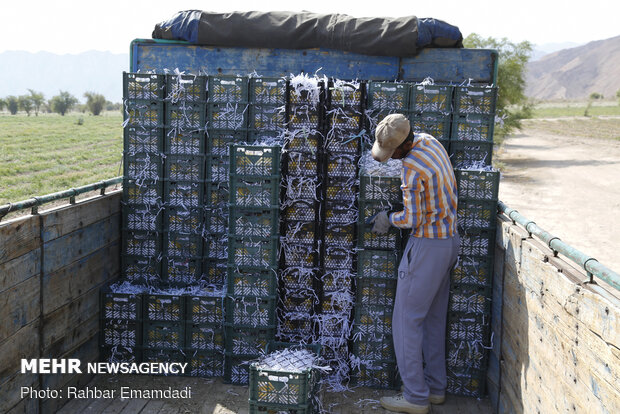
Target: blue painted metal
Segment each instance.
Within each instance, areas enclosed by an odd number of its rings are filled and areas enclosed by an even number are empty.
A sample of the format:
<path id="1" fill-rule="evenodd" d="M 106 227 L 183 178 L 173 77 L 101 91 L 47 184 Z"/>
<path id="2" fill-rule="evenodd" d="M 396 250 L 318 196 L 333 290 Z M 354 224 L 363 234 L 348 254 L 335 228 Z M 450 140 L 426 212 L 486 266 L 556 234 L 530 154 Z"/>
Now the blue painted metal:
<path id="1" fill-rule="evenodd" d="M 498 207 L 499 212 L 504 214 L 512 220 L 525 228 L 531 235 L 535 236 L 546 244 L 552 250 L 565 256 L 577 264 L 586 271 L 590 277 L 597 277 L 604 281 L 616 289 L 620 291 L 620 275 L 600 263 L 594 258 L 582 252 L 563 242 L 557 237 L 538 227 L 535 222 L 528 219 L 515 210 L 510 208 L 499 200 Z"/>
<path id="2" fill-rule="evenodd" d="M 423 49 L 416 57 L 408 58 L 370 56 L 341 51 L 318 49 L 292 50 L 286 49 L 225 48 L 195 45 L 180 41 L 167 41 L 147 39 L 135 39 L 131 45 L 131 71 L 154 71 L 158 73 L 176 69 L 190 73 L 246 75 L 255 72 L 266 77 L 278 77 L 301 73 L 325 75 L 345 79 L 420 81 L 430 76 L 438 83 L 461 83 L 471 80 L 476 83 L 495 83 L 496 77 L 497 52 L 493 50 L 473 49 Z"/>

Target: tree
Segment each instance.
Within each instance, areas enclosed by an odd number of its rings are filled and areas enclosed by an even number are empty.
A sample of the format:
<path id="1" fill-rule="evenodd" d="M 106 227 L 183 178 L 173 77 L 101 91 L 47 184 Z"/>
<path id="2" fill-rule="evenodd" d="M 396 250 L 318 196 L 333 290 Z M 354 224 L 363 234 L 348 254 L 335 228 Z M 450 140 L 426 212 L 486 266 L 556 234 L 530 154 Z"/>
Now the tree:
<path id="1" fill-rule="evenodd" d="M 26 112 L 29 117 L 31 112 L 33 107 L 33 103 L 30 96 L 28 95 L 22 95 L 18 97 L 18 104 L 19 108 Z"/>
<path id="2" fill-rule="evenodd" d="M 14 115 L 18 112 L 19 106 L 19 101 L 17 97 L 11 95 L 6 98 L 6 102 L 7 108 L 12 115 Z"/>
<path id="3" fill-rule="evenodd" d="M 589 97 L 591 99 L 589 100 L 594 100 L 603 99 L 604 97 L 603 95 L 597 92 L 592 92 Z"/>
<path id="4" fill-rule="evenodd" d="M 78 100 L 73 96 L 69 93 L 65 91 L 60 91 L 60 94 L 51 98 L 50 105 L 53 111 L 58 113 L 62 116 L 77 104 Z"/>
<path id="5" fill-rule="evenodd" d="M 620 105 L 620 88 L 616 93 L 616 97 L 618 98 L 619 102 Z"/>
<path id="6" fill-rule="evenodd" d="M 4 99 L 0 99 L 0 110 L 1 112 L 6 105 L 7 107 L 7 104 L 5 100 Z"/>
<path id="7" fill-rule="evenodd" d="M 106 104 L 106 100 L 103 95 L 92 92 L 87 92 L 83 95 L 87 100 L 86 104 L 88 108 L 95 116 L 99 115 L 104 108 Z"/>
<path id="8" fill-rule="evenodd" d="M 494 49 L 498 51 L 498 73 L 497 78 L 498 96 L 496 106 L 496 115 L 504 121 L 495 130 L 495 135 L 500 138 L 521 127 L 521 120 L 532 117 L 532 104 L 525 95 L 525 70 L 532 51 L 532 44 L 526 41 L 516 44 L 509 41 L 505 38 L 498 40 L 492 37 L 484 39 L 475 33 L 471 33 L 463 42 L 465 47 L 472 48 Z"/>
<path id="9" fill-rule="evenodd" d="M 35 113 L 35 116 L 38 116 L 38 114 L 41 108 L 45 101 L 44 94 L 40 92 L 35 91 L 32 89 L 28 89 Z"/>

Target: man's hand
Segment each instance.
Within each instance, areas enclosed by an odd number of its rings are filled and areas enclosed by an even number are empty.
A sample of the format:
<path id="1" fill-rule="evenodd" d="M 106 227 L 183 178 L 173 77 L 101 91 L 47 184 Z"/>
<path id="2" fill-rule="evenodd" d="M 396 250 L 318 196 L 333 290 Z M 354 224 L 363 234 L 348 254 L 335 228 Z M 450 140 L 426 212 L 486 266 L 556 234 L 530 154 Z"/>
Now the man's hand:
<path id="1" fill-rule="evenodd" d="M 368 220 L 368 224 L 373 224 L 372 232 L 379 234 L 386 234 L 389 229 L 391 224 L 390 224 L 387 211 L 381 211 L 372 217 Z"/>

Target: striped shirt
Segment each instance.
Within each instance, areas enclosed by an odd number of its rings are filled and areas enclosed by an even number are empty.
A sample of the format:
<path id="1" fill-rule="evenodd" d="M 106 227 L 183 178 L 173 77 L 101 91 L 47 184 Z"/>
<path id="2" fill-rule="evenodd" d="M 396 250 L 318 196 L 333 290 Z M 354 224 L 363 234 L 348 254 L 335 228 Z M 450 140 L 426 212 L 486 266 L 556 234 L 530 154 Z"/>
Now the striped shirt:
<path id="1" fill-rule="evenodd" d="M 438 238 L 447 238 L 453 236 L 457 233 L 457 191 L 455 175 L 448 155 L 441 143 L 429 134 L 414 134 L 413 147 L 402 161 L 403 165 L 401 178 L 402 182 L 401 188 L 403 192 L 403 211 L 389 214 L 390 223 L 397 227 L 407 229 L 411 228 L 413 237 Z"/>

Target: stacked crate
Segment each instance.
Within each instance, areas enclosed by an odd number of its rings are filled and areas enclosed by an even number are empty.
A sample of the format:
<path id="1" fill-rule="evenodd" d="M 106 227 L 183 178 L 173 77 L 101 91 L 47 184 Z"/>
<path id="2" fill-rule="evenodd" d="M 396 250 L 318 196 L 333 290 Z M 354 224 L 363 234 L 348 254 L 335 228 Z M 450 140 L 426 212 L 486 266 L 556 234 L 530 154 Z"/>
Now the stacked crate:
<path id="1" fill-rule="evenodd" d="M 497 88 L 485 86 L 457 86 L 454 93 L 454 106 L 450 146 L 450 156 L 454 168 L 466 168 L 472 165 L 491 165 L 493 146 L 493 135 L 497 94 Z"/>
<path id="2" fill-rule="evenodd" d="M 226 289 L 226 283 L 228 252 L 228 206 L 230 197 L 229 190 L 229 148 L 231 144 L 247 142 L 248 86 L 248 79 L 244 77 L 228 76 L 208 76 L 207 130 L 207 179 L 205 191 L 206 217 L 205 221 L 204 272 L 207 282 L 215 286 Z"/>
<path id="3" fill-rule="evenodd" d="M 353 331 L 353 351 L 355 364 L 353 378 L 356 385 L 384 388 L 395 388 L 397 379 L 392 336 L 392 314 L 396 295 L 397 271 L 402 252 L 402 241 L 401 230 L 391 226 L 386 234 L 373 233 L 371 219 L 380 211 L 398 211 L 402 209 L 402 192 L 400 188 L 400 177 L 371 175 L 362 169 L 360 177 L 360 189 L 359 200 L 360 212 L 358 228 L 358 248 L 355 320 Z"/>
<path id="4" fill-rule="evenodd" d="M 164 119 L 165 75 L 123 73 L 123 84 L 125 101 L 123 166 L 124 170 L 123 193 L 123 221 L 121 263 L 123 277 L 133 283 L 159 283 L 161 276 L 163 205 Z"/>
<path id="5" fill-rule="evenodd" d="M 206 78 L 202 76 L 180 75 L 166 75 L 166 120 L 165 141 L 164 200 L 165 204 L 163 258 L 162 278 L 167 286 L 181 288 L 199 283 L 202 277 L 203 232 L 204 214 L 203 190 L 206 178 L 205 163 L 205 153 L 206 139 L 205 135 L 206 113 Z"/>
<path id="6" fill-rule="evenodd" d="M 110 291 L 109 286 L 100 291 L 100 321 L 101 331 L 99 337 L 100 349 L 102 360 L 112 362 L 140 362 L 142 352 L 142 293 L 115 293 Z"/>
<path id="7" fill-rule="evenodd" d="M 230 197 L 228 249 L 229 259 L 228 293 L 226 299 L 226 356 L 225 381 L 238 384 L 248 384 L 248 363 L 265 351 L 266 344 L 275 338 L 276 289 L 277 283 L 279 225 L 280 167 L 280 147 L 233 145 L 230 149 L 230 174 L 229 179 Z"/>
<path id="8" fill-rule="evenodd" d="M 455 169 L 459 199 L 457 219 L 461 240 L 458 266 L 452 271 L 447 334 L 447 353 L 448 391 L 453 393 L 479 397 L 484 395 L 484 390 L 488 353 L 490 346 L 490 320 L 492 289 L 492 277 L 494 258 L 494 246 L 499 180 L 499 172 L 489 169 L 479 170 Z"/>
<path id="9" fill-rule="evenodd" d="M 287 89 L 286 124 L 286 135 L 283 148 L 282 171 L 281 253 L 279 278 L 278 336 L 281 341 L 311 343 L 314 337 L 314 326 L 312 322 L 318 300 L 316 292 L 318 284 L 321 197 L 320 188 L 321 178 L 319 174 L 323 136 L 323 106 L 324 96 L 323 85 L 306 77 L 300 76 L 291 80 Z"/>
<path id="10" fill-rule="evenodd" d="M 449 149 L 452 115 L 452 103 L 453 87 L 444 85 L 423 84 L 411 84 L 409 90 L 409 104 L 408 117 L 414 132 L 423 132 L 431 135 L 442 143 L 447 152 Z"/>

